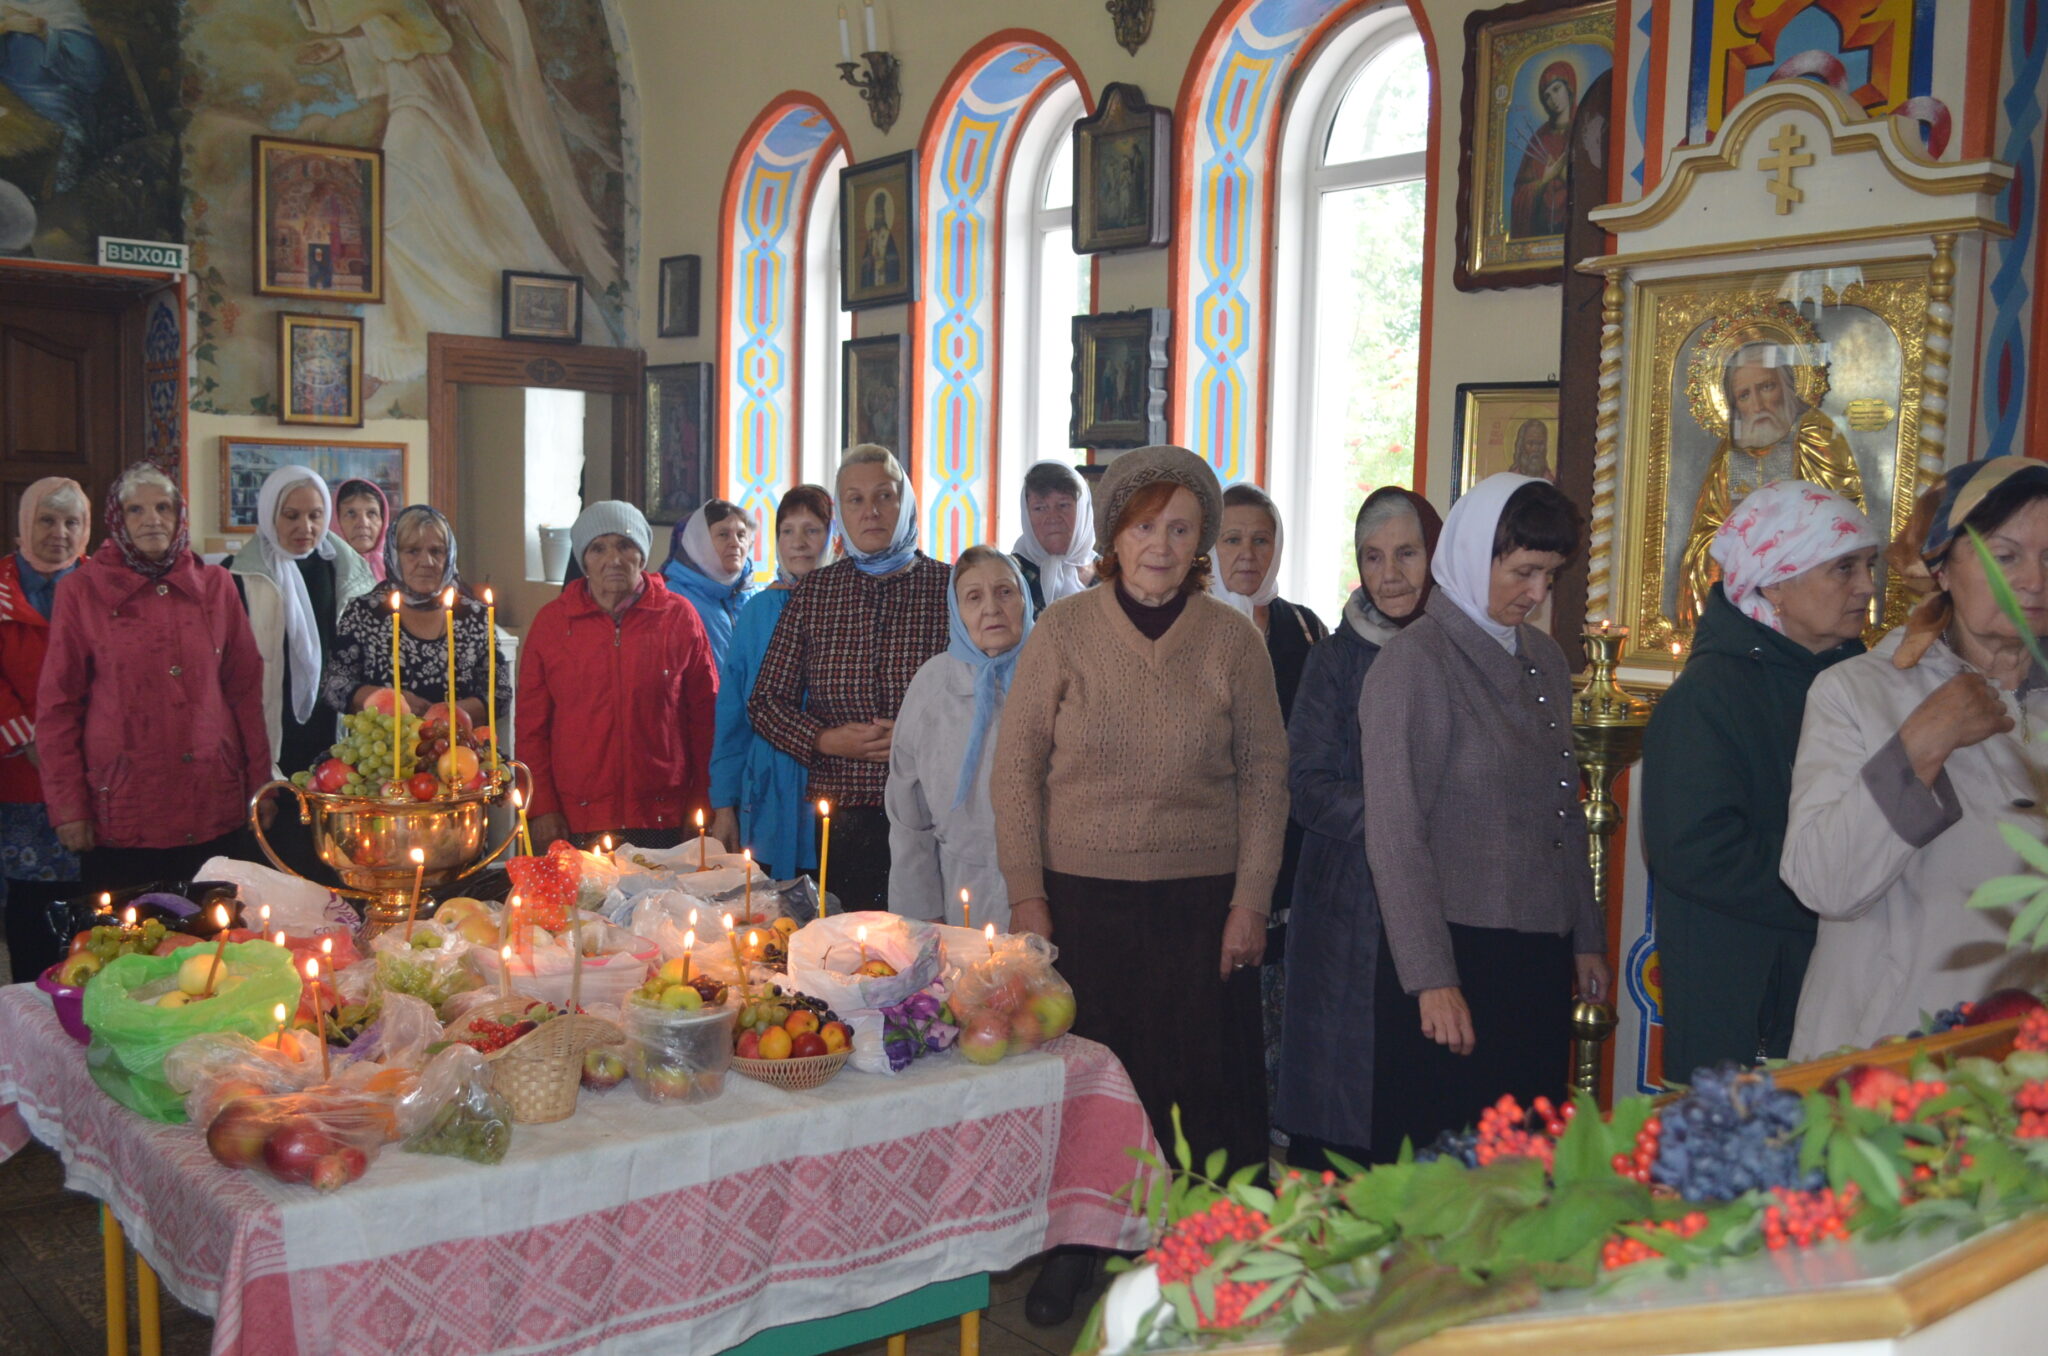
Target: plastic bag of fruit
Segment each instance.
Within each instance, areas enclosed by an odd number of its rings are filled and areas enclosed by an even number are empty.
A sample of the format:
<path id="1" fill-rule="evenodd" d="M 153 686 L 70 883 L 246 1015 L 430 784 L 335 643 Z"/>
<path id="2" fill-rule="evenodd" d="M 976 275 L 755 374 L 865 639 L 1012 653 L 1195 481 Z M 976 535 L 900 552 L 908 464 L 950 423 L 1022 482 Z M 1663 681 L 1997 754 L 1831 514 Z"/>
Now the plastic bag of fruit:
<path id="1" fill-rule="evenodd" d="M 660 961 L 657 945 L 593 913 L 579 912 L 582 972 L 579 1002 L 586 1008 L 596 1004 L 618 1006 L 645 979 L 650 965 Z M 527 946 L 512 955 L 510 987 L 521 995 L 561 1004 L 569 1002 L 575 962 L 571 959 L 578 933 L 567 928 L 552 934 L 538 927 L 531 929 Z M 495 990 L 503 962 L 499 953 L 476 947 L 468 959 L 483 984 Z"/>
<path id="2" fill-rule="evenodd" d="M 501 1162 L 510 1146 L 513 1121 L 508 1103 L 491 1089 L 488 1067 L 480 1051 L 459 1042 L 440 1050 L 421 1071 L 417 1086 L 397 1101 L 397 1124 L 407 1152 L 455 1156 L 486 1164 Z"/>
<path id="3" fill-rule="evenodd" d="M 213 857 L 204 864 L 194 880 L 231 882 L 236 887 L 245 923 L 254 927 L 261 906 L 271 907 L 269 928 L 297 934 L 314 934 L 331 929 L 352 929 L 358 921 L 349 906 L 333 891 L 314 882 L 254 863 L 225 857 Z"/>
<path id="4" fill-rule="evenodd" d="M 852 1067 L 867 1072 L 894 1072 L 882 1035 L 885 1024 L 881 1010 L 897 1007 L 937 981 L 941 963 L 937 929 L 929 923 L 882 912 L 858 912 L 831 916 L 802 926 L 788 941 L 788 979 L 793 988 L 826 1002 L 854 1031 Z"/>
<path id="5" fill-rule="evenodd" d="M 410 942 L 406 940 L 403 928 L 395 928 L 378 935 L 370 944 L 376 964 L 376 982 L 384 991 L 412 995 L 437 1008 L 455 994 L 479 987 L 483 982 L 474 969 L 464 964 L 464 955 L 476 948 L 441 925 L 429 921 L 415 924 Z"/>
<path id="6" fill-rule="evenodd" d="M 297 1093 L 243 1097 L 226 1103 L 206 1127 L 207 1146 L 217 1161 L 233 1169 L 254 1168 L 286 1183 L 308 1185 L 325 1192 L 361 1178 L 381 1147 L 399 1134 L 394 1098 L 379 1093 L 324 1086 Z"/>
<path id="7" fill-rule="evenodd" d="M 427 1048 L 440 1040 L 443 1025 L 434 1008 L 422 999 L 400 992 L 388 991 L 383 994 L 374 1018 L 349 1044 L 343 1057 L 351 1063 L 371 1062 L 388 1068 L 418 1068 L 427 1062 Z"/>
<path id="8" fill-rule="evenodd" d="M 238 1032 L 208 1032 L 183 1041 L 164 1057 L 163 1078 L 170 1088 L 184 1097 L 188 1119 L 195 1125 L 207 1126 L 222 1107 L 239 1098 L 301 1091 L 320 1081 L 321 1068 L 316 1037 L 310 1031 L 289 1029 L 280 1041 L 275 1033 L 256 1041 Z"/>
<path id="9" fill-rule="evenodd" d="M 287 951 L 268 942 L 229 943 L 222 955 L 224 974 L 215 976 L 211 995 L 202 997 L 215 956 L 214 948 L 191 948 L 168 956 L 126 955 L 111 962 L 85 987 L 84 1016 L 93 1034 L 86 1061 L 93 1080 L 116 1101 L 149 1118 L 176 1123 L 186 1118 L 183 1096 L 164 1080 L 164 1059 L 186 1039 L 211 1032 L 236 1032 L 255 1040 L 276 1031 L 275 1007 L 296 1010 L 301 985 Z"/>
<path id="10" fill-rule="evenodd" d="M 1027 933 L 996 936 L 985 957 L 961 969 L 951 986 L 949 1007 L 961 1031 L 959 1046 L 972 1062 L 992 1063 L 1008 1054 L 1027 1052 L 1071 1029 L 1076 1005 L 1071 988 L 1052 966 L 1058 952 L 1046 939 Z"/>

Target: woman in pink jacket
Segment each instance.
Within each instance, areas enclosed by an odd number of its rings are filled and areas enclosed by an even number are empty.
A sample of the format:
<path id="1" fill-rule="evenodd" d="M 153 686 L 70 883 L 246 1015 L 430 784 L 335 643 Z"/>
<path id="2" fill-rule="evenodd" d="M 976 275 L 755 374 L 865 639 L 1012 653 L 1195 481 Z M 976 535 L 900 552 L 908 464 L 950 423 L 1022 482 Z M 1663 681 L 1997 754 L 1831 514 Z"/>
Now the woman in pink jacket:
<path id="1" fill-rule="evenodd" d="M 250 796 L 269 779 L 271 759 L 262 709 L 262 661 L 229 574 L 202 563 L 189 549 L 185 506 L 176 487 L 161 470 L 141 462 L 124 471 L 108 497 L 108 540 L 58 586 L 48 651 L 39 681 L 37 738 L 49 815 L 65 848 L 81 854 L 81 879 L 90 893 L 158 880 L 189 879 L 209 857 L 236 849 Z"/>

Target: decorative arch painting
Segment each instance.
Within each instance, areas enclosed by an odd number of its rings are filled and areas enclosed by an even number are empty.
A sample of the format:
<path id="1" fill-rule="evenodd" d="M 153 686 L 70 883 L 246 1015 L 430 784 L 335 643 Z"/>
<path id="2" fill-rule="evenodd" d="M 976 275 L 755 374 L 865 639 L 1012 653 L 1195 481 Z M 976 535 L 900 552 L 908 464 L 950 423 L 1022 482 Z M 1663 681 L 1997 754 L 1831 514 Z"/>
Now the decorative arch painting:
<path id="1" fill-rule="evenodd" d="M 912 331 L 921 337 L 922 359 L 917 375 L 915 442 L 921 445 L 917 479 L 925 519 L 924 548 L 938 559 L 950 559 L 965 547 L 990 539 L 996 418 L 997 238 L 1001 228 L 1001 189 L 1012 143 L 1024 116 L 1054 86 L 1075 77 L 1063 58 L 1046 44 L 1023 39 L 995 44 L 955 75 L 950 96 L 943 96 L 921 157 L 925 181 L 921 195 L 923 284 L 912 312 Z"/>
<path id="2" fill-rule="evenodd" d="M 728 370 L 720 436 L 723 493 L 760 522 L 771 522 L 782 490 L 795 483 L 799 352 L 798 292 L 806 204 L 820 170 L 845 141 L 824 107 L 805 96 L 772 107 L 757 121 L 749 142 L 743 145 L 728 183 L 722 230 L 726 246 L 720 265 L 725 269 L 719 342 Z M 768 533 L 757 534 L 754 548 L 756 573 L 767 578 Z"/>
<path id="3" fill-rule="evenodd" d="M 1868 112 L 1883 112 L 1930 93 L 1933 62 L 1935 0 L 1722 0 L 1695 6 L 1689 98 L 1689 140 L 1710 141 L 1728 112 L 1788 61 L 1805 57 L 1813 75 L 1837 85 Z"/>

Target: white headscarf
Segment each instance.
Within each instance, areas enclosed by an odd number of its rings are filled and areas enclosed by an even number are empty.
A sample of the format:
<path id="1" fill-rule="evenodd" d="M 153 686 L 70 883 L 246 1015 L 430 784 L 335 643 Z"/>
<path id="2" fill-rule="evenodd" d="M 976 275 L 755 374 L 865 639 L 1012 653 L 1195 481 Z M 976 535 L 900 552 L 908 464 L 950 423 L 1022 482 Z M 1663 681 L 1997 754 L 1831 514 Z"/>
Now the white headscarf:
<path id="1" fill-rule="evenodd" d="M 749 568 L 749 562 L 743 557 L 739 570 L 723 571 L 706 517 L 706 506 L 701 506 L 691 514 L 680 534 L 678 546 L 687 563 L 708 578 L 728 587 L 736 585 Z M 752 524 L 748 521 L 750 537 Z"/>
<path id="2" fill-rule="evenodd" d="M 1276 505 L 1261 492 L 1263 503 L 1255 505 L 1231 505 L 1226 491 L 1225 514 L 1233 507 L 1260 507 L 1273 520 L 1274 550 L 1265 573 L 1256 589 L 1249 595 L 1236 593 L 1226 588 L 1220 568 L 1211 572 L 1210 587 L 1212 595 L 1227 603 L 1249 617 L 1255 615 L 1254 608 L 1271 603 L 1277 596 L 1278 577 L 1284 548 L 1284 527 Z"/>
<path id="3" fill-rule="evenodd" d="M 260 488 L 257 505 L 257 549 L 262 573 L 271 578 L 281 594 L 285 623 L 285 646 L 291 682 L 294 720 L 304 725 L 311 717 L 321 679 L 322 663 L 319 632 L 306 586 L 295 562 L 314 556 L 330 560 L 335 557 L 334 537 L 324 527 L 318 543 L 309 551 L 295 556 L 284 548 L 276 532 L 275 515 L 288 492 L 305 483 L 316 487 L 321 497 L 324 523 L 332 518 L 331 493 L 323 478 L 308 467 L 286 466 L 273 471 Z"/>
<path id="4" fill-rule="evenodd" d="M 1075 474 L 1068 489 L 1075 494 L 1076 503 L 1074 528 L 1067 551 L 1055 558 L 1038 541 L 1032 526 L 1028 493 L 1020 487 L 1019 500 L 1024 530 L 1013 545 L 1013 553 L 1030 561 L 1039 568 L 1041 592 L 1047 605 L 1085 589 L 1081 571 L 1092 563 L 1095 554 L 1096 532 L 1091 493 L 1085 480 Z M 1052 461 L 1043 464 L 1058 465 L 1067 470 L 1065 463 Z"/>
<path id="5" fill-rule="evenodd" d="M 1738 503 L 1718 530 L 1709 553 L 1722 568 L 1722 589 L 1729 601 L 1751 619 L 1782 633 L 1782 618 L 1762 590 L 1853 551 L 1884 544 L 1866 516 L 1851 502 L 1827 488 L 1800 480 L 1780 480 L 1762 486 Z"/>
<path id="6" fill-rule="evenodd" d="M 1435 582 L 1466 616 L 1512 654 L 1517 652 L 1517 628 L 1494 620 L 1488 612 L 1494 539 L 1499 520 L 1509 498 L 1524 485 L 1548 482 L 1510 472 L 1501 472 L 1486 477 L 1460 496 L 1447 516 L 1430 566 Z"/>

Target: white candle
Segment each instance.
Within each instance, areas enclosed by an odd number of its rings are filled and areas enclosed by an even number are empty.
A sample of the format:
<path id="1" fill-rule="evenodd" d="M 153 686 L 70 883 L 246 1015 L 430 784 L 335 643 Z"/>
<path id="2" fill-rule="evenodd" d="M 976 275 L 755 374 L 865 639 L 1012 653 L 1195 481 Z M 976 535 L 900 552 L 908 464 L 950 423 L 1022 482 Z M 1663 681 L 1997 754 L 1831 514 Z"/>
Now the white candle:
<path id="1" fill-rule="evenodd" d="M 507 943 L 500 948 L 501 965 L 499 979 L 499 991 L 501 999 L 510 997 L 509 976 L 510 967 L 512 956 L 512 947 Z"/>
<path id="2" fill-rule="evenodd" d="M 852 57 L 848 21 L 845 8 L 842 4 L 838 9 L 838 31 L 842 62 L 852 62 Z"/>
<path id="3" fill-rule="evenodd" d="M 970 892 L 968 888 L 963 886 L 959 891 L 959 897 L 963 913 L 963 926 L 971 929 L 971 913 Z"/>
<path id="4" fill-rule="evenodd" d="M 880 50 L 876 41 L 874 5 L 868 2 L 863 8 L 863 22 L 865 45 L 864 51 L 871 52 Z"/>

